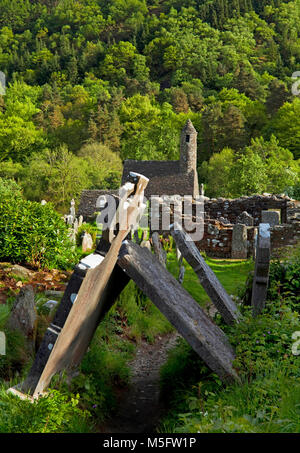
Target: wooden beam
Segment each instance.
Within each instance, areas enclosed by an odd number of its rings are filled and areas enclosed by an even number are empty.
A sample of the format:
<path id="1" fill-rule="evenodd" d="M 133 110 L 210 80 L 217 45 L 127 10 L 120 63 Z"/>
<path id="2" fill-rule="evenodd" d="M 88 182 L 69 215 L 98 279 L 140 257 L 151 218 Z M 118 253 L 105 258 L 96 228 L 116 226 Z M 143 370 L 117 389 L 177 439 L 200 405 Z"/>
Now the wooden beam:
<path id="1" fill-rule="evenodd" d="M 205 313 L 195 300 L 191 296 L 167 270 L 158 261 L 150 251 L 135 244 L 127 240 L 121 248 L 118 263 L 121 268 L 132 278 L 139 287 L 153 302 L 204 361 L 210 369 L 217 373 L 224 382 L 231 382 L 239 380 L 238 376 L 233 367 L 232 363 L 235 357 L 234 351 L 229 343 L 225 334 L 213 322 Z"/>
<path id="2" fill-rule="evenodd" d="M 119 229 L 117 236 L 113 239 L 109 250 L 102 262 L 93 269 L 89 269 L 66 321 L 64 326 L 55 343 L 49 358 L 38 383 L 34 391 L 34 396 L 42 393 L 49 384 L 52 377 L 57 372 L 75 367 L 79 364 L 88 347 L 96 329 L 107 298 L 108 284 L 116 263 L 122 242 L 127 235 L 132 225 L 136 224 L 136 219 L 137 213 L 141 211 L 144 195 L 144 190 L 147 185 L 149 180 L 143 176 L 138 174 L 131 174 L 132 177 L 136 179 L 136 183 L 127 185 L 127 192 L 125 184 L 119 205 L 117 218 Z M 130 194 L 133 194 L 131 199 L 127 199 Z"/>
<path id="3" fill-rule="evenodd" d="M 171 233 L 182 255 L 194 270 L 198 277 L 201 284 L 214 305 L 220 313 L 227 324 L 232 324 L 239 321 L 241 315 L 236 305 L 224 288 L 212 270 L 207 264 L 194 243 L 187 233 L 182 230 L 177 224 L 171 226 Z"/>

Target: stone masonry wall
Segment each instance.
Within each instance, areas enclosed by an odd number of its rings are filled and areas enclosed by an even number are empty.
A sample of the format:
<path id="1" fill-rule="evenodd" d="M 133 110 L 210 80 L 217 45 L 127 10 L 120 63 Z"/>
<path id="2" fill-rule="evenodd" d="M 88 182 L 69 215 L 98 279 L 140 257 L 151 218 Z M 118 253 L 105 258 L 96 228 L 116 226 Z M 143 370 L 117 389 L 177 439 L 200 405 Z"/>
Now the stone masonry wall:
<path id="1" fill-rule="evenodd" d="M 223 217 L 233 224 L 235 224 L 237 218 L 243 211 L 247 211 L 254 219 L 254 225 L 257 226 L 261 223 L 261 211 L 266 210 L 281 210 L 281 223 L 288 223 L 288 212 L 295 207 L 295 202 L 289 198 L 283 195 L 272 195 L 266 194 L 264 195 L 256 195 L 248 197 L 242 197 L 235 199 L 226 199 L 222 198 L 214 199 L 206 199 L 205 204 L 205 215 L 206 219 L 217 219 Z"/>

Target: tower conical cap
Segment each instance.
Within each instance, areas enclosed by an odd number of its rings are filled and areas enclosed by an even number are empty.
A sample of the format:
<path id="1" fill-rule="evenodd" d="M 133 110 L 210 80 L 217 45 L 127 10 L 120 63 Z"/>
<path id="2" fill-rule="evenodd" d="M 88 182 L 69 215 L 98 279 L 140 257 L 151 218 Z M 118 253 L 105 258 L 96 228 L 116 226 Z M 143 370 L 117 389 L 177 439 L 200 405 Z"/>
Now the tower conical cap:
<path id="1" fill-rule="evenodd" d="M 193 134 L 197 134 L 197 132 L 194 126 L 193 125 L 192 121 L 189 119 L 188 119 L 182 131 L 183 132 L 186 134 L 190 134 L 189 135 Z"/>

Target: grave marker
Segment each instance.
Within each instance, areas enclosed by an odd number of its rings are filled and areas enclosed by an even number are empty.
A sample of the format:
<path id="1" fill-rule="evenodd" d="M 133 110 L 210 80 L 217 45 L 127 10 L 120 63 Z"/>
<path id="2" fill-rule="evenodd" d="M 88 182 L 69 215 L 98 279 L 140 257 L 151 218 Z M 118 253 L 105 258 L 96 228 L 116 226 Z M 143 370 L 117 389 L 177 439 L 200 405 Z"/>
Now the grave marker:
<path id="1" fill-rule="evenodd" d="M 280 224 L 280 213 L 277 211 L 273 211 L 265 210 L 261 212 L 261 223 L 264 224 L 269 224 L 271 228 L 272 227 Z"/>
<path id="2" fill-rule="evenodd" d="M 232 259 L 247 259 L 248 254 L 247 233 L 247 227 L 243 224 L 237 224 L 233 226 L 232 239 L 232 251 L 231 255 Z"/>
<path id="3" fill-rule="evenodd" d="M 260 314 L 264 308 L 267 295 L 269 277 L 270 255 L 271 244 L 270 235 L 270 224 L 260 224 L 257 239 L 256 261 L 255 266 L 255 270 L 253 282 L 252 293 L 252 308 L 253 316 L 256 316 Z"/>

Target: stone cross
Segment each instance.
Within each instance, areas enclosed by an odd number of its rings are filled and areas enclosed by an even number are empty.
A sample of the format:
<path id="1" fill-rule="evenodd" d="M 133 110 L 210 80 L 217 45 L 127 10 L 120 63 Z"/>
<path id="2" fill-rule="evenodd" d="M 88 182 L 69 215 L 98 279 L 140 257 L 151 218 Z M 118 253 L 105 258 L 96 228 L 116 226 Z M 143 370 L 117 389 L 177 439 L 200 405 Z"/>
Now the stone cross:
<path id="1" fill-rule="evenodd" d="M 254 317 L 260 314 L 264 308 L 267 295 L 269 277 L 270 255 L 271 244 L 270 235 L 270 224 L 259 224 L 259 229 L 257 239 L 256 260 L 252 291 L 252 311 Z"/>

